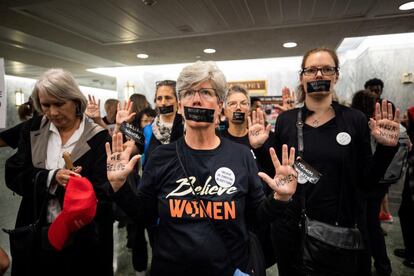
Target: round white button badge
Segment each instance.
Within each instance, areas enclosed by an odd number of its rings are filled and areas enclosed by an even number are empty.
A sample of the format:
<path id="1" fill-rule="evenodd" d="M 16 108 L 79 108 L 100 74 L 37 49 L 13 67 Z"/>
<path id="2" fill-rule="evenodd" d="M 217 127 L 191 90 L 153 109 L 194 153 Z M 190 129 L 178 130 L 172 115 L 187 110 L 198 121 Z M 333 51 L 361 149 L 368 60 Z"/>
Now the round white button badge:
<path id="1" fill-rule="evenodd" d="M 231 187 L 234 184 L 235 180 L 235 175 L 232 170 L 226 167 L 222 167 L 218 169 L 215 174 L 215 180 L 216 182 L 220 187 L 227 188 Z"/>
<path id="2" fill-rule="evenodd" d="M 336 139 L 336 140 L 339 144 L 344 146 L 349 144 L 351 142 L 351 138 L 350 134 L 349 134 L 346 132 L 341 132 L 337 134 Z"/>

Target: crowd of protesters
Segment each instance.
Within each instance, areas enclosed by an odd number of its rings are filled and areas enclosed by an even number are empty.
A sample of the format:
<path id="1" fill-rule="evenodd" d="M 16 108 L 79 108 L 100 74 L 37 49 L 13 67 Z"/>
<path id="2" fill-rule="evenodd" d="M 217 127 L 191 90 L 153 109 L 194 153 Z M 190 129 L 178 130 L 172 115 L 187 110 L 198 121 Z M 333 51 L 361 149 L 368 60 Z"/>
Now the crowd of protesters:
<path id="1" fill-rule="evenodd" d="M 113 224 L 116 219 L 127 226 L 128 238 L 127 246 L 132 249 L 132 262 L 136 275 L 230 275 L 264 275 L 266 268 L 277 263 L 279 275 L 371 275 L 371 257 L 378 275 L 391 275 L 392 271 L 380 222 L 392 220 L 387 204 L 387 193 L 390 185 L 399 181 L 405 183 L 399 213 L 405 249 L 395 249 L 394 254 L 405 259 L 403 264 L 414 269 L 414 166 L 412 146 L 414 127 L 414 107 L 406 111 L 401 122 L 400 109 L 382 97 L 384 83 L 377 78 L 366 81 L 364 90 L 356 92 L 351 107 L 338 103 L 334 87 L 340 77 L 340 64 L 335 52 L 326 48 L 315 48 L 304 54 L 299 74 L 300 83 L 295 93 L 284 87 L 282 102 L 273 107 L 279 115 L 273 128 L 266 120 L 266 114 L 259 99 L 251 97 L 247 89 L 237 85 L 227 87 L 226 77 L 214 62 L 197 62 L 183 68 L 176 80 L 162 80 L 155 82 L 154 109 L 143 94 L 133 94 L 124 103 L 112 98 L 104 102 L 105 116 L 101 114 L 100 100 L 92 96 L 84 97 L 71 73 L 61 69 L 49 69 L 36 82 L 30 101 L 19 109 L 22 123 L 0 133 L 0 145 L 18 148 L 5 164 L 6 186 L 22 198 L 14 229 L 9 230 L 11 258 L 0 250 L 0 275 L 11 264 L 11 275 L 113 275 Z M 146 232 L 152 249 L 151 265 L 149 267 Z"/>

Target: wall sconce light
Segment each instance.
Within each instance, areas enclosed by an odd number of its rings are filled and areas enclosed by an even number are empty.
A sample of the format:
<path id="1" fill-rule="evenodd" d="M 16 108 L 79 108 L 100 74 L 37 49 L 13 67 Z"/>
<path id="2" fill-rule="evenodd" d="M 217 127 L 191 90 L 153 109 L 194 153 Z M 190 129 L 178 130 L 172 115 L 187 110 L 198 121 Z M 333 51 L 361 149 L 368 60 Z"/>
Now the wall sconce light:
<path id="1" fill-rule="evenodd" d="M 19 89 L 15 91 L 15 105 L 18 106 L 22 105 L 25 101 L 24 97 L 24 93 L 23 93 L 22 89 Z"/>
<path id="2" fill-rule="evenodd" d="M 131 82 L 128 81 L 124 89 L 125 100 L 128 100 L 131 95 L 135 93 L 135 85 Z"/>

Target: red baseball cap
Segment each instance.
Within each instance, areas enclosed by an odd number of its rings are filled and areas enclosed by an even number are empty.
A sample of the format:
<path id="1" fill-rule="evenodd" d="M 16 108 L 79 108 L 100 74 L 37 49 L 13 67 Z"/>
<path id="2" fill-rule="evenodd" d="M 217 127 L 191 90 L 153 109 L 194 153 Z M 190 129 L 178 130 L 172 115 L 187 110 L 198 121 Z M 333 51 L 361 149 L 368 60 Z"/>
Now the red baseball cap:
<path id="1" fill-rule="evenodd" d="M 84 226 L 90 223 L 95 217 L 97 205 L 97 199 L 92 185 L 88 179 L 84 177 L 80 177 L 70 176 L 69 180 L 66 186 L 63 205 L 63 209 L 61 212 L 51 225 L 48 232 L 48 238 L 50 243 L 56 250 L 61 251 L 70 235 Z"/>

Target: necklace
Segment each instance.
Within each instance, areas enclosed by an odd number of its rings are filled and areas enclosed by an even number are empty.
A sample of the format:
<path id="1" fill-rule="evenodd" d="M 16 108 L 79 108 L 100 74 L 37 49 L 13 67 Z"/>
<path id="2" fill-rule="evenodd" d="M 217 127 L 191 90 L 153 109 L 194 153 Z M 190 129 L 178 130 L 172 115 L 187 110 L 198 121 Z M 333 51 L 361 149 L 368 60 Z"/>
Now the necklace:
<path id="1" fill-rule="evenodd" d="M 331 110 L 331 106 L 326 110 L 317 118 L 312 121 L 312 123 L 311 123 L 314 128 L 317 128 L 318 127 L 323 116 Z"/>

